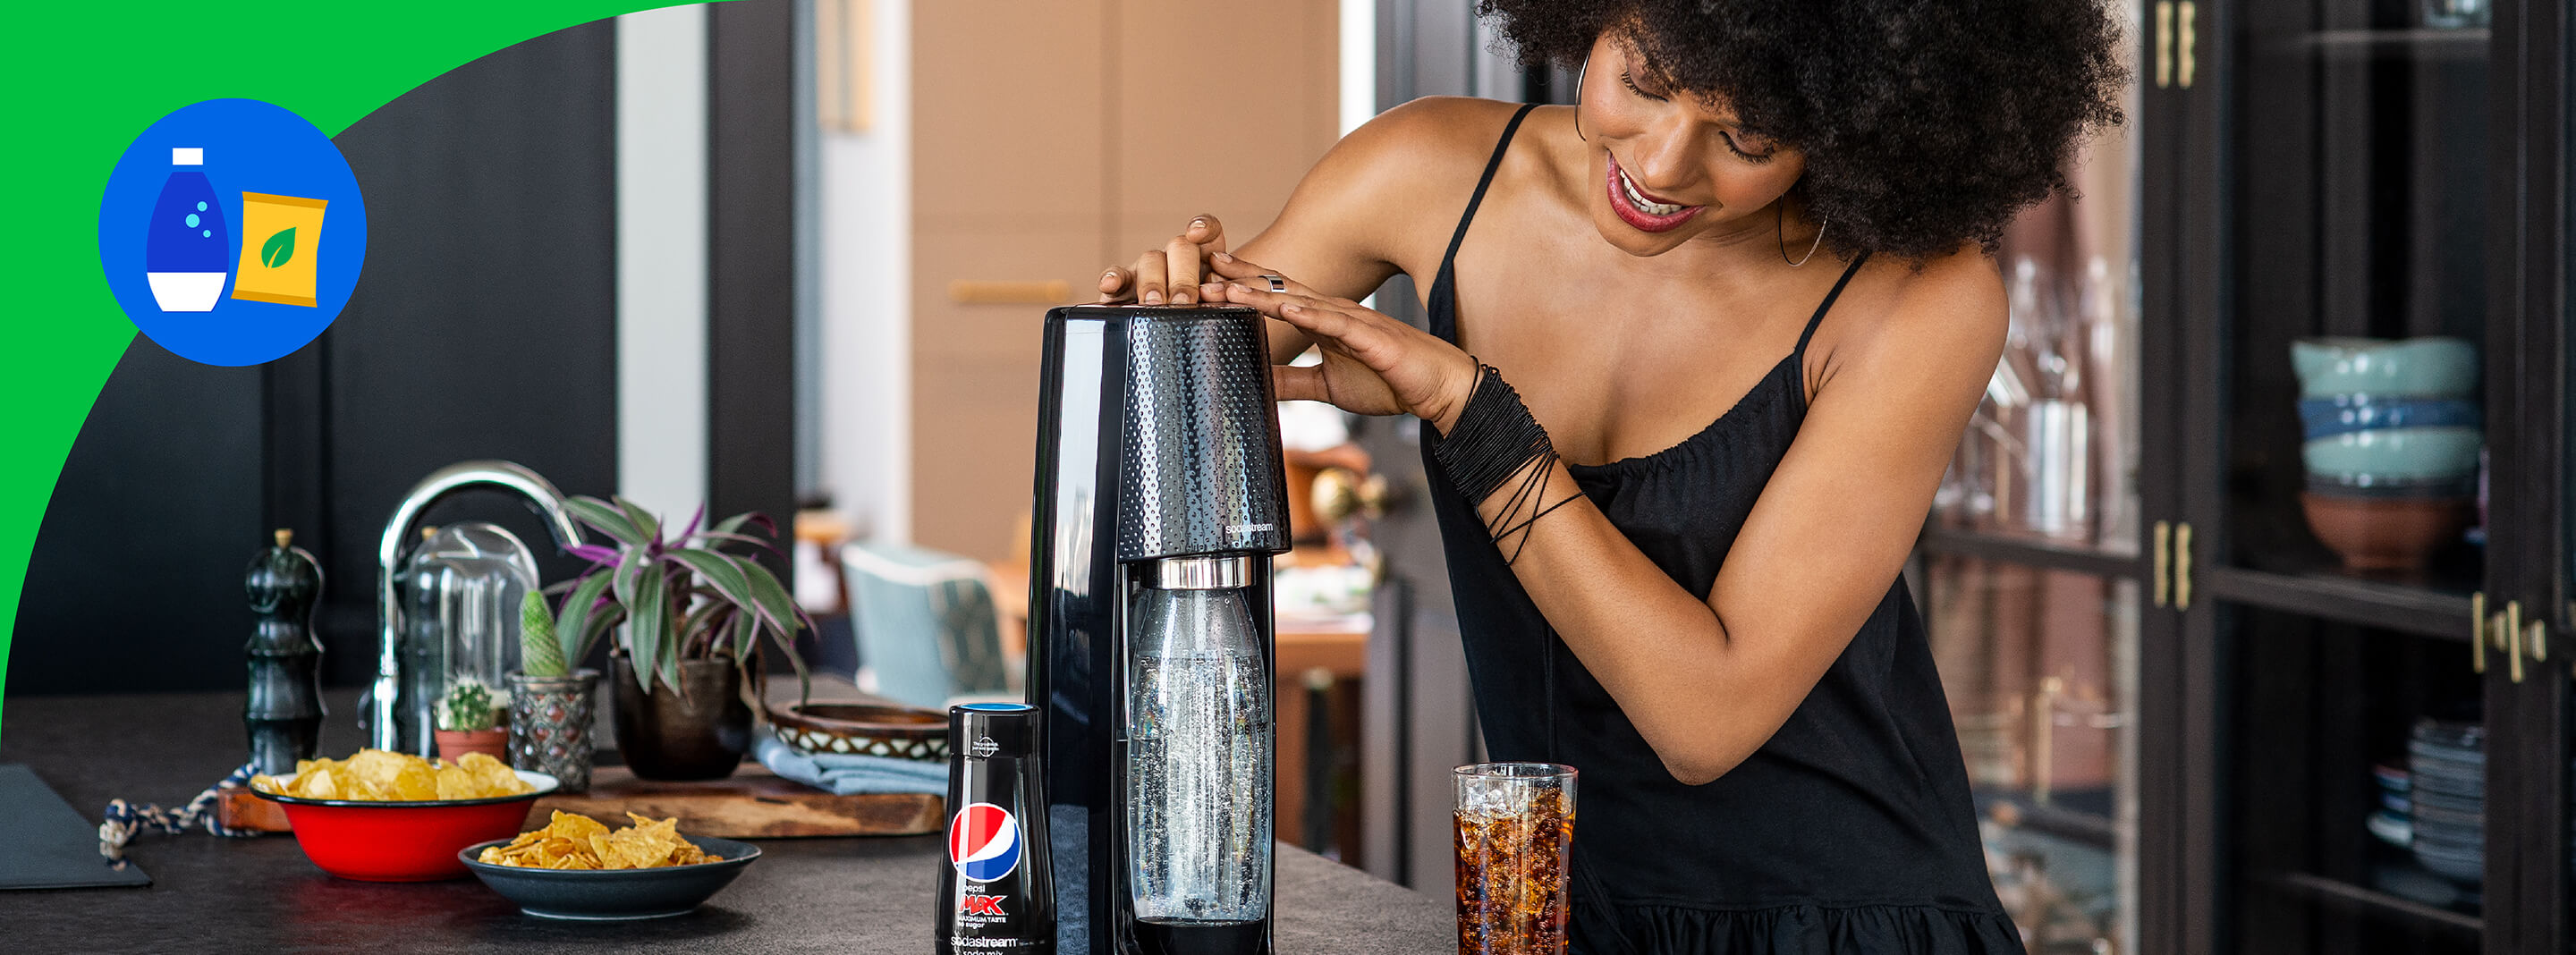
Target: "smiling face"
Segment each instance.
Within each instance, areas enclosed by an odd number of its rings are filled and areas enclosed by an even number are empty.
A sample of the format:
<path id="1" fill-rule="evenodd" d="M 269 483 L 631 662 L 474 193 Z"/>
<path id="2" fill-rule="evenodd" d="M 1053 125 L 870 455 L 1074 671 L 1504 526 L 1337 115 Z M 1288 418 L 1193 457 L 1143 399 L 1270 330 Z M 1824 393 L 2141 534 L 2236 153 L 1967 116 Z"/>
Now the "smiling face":
<path id="1" fill-rule="evenodd" d="M 1804 155 L 1743 127 L 1723 102 L 1689 91 L 1670 88 L 1628 41 L 1612 30 L 1596 40 L 1579 98 L 1593 186 L 1588 203 L 1595 226 L 1609 243 L 1634 256 L 1655 256 L 1696 238 L 1721 239 L 1774 228 L 1769 209 L 1796 183 L 1804 167 Z"/>

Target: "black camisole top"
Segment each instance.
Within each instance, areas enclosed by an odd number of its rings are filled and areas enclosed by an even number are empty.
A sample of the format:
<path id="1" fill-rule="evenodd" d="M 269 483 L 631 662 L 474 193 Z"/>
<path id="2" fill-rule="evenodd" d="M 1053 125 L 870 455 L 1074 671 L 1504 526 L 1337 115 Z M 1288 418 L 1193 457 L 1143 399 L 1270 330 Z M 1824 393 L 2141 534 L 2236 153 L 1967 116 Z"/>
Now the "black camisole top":
<path id="1" fill-rule="evenodd" d="M 1423 457 L 1445 550 L 1481 728 L 1492 759 L 1565 763 L 1579 769 L 1569 950 L 1580 955 L 1714 955 L 1718 953 L 2022 953 L 2023 947 L 1988 876 L 1959 744 L 1918 613 L 1901 576 L 1786 724 L 1748 759 L 1716 781 L 1692 787 L 1673 778 L 1617 703 L 1550 628 L 1432 452 L 1439 435 L 1425 428 Z M 1865 255 L 1846 270 L 1791 352 L 1738 403 L 1696 435 L 1657 453 L 1596 466 L 1568 465 L 1579 487 L 1619 530 L 1674 581 L 1704 600 L 1759 494 L 1795 438 L 1807 408 L 1802 369 L 1806 344 Z M 1457 340 L 1454 258 L 1528 106 L 1505 128 L 1428 294 L 1430 331 L 1447 341 Z"/>

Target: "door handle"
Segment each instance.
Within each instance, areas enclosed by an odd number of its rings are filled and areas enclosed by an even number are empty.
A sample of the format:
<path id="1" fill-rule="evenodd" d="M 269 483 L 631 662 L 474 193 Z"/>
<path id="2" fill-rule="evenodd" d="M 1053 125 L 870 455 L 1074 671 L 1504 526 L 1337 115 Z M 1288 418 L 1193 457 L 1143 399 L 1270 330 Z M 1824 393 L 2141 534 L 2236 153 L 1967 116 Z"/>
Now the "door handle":
<path id="1" fill-rule="evenodd" d="M 2482 590 L 2472 593 L 2472 633 L 2471 640 L 2473 673 L 2483 674 L 2487 671 L 2486 648 L 2487 598 Z"/>
<path id="2" fill-rule="evenodd" d="M 2191 607 L 2192 579 L 2192 524 L 2183 521 L 2175 530 L 2173 583 L 2174 603 L 2177 610 L 2187 610 Z"/>
<path id="3" fill-rule="evenodd" d="M 952 301 L 961 304 L 1012 304 L 1053 305 L 1069 301 L 1069 284 L 1062 280 L 1028 281 L 998 280 L 959 280 L 950 282 L 949 290 Z"/>
<path id="4" fill-rule="evenodd" d="M 2155 48 L 2154 61 L 2155 83 L 2158 88 L 2168 88 L 2171 84 L 2173 69 L 2173 42 L 2172 31 L 2175 13 L 2173 0 L 2158 0 L 2155 5 Z"/>
<path id="5" fill-rule="evenodd" d="M 2176 73 L 2177 86 L 2186 89 L 2192 88 L 2196 68 L 2196 0 L 2182 0 L 2179 4 L 2176 32 L 2177 57 L 2179 61 Z"/>
<path id="6" fill-rule="evenodd" d="M 2153 526 L 2153 551 L 2152 584 L 2154 605 L 2160 609 L 2170 604 L 2171 539 L 2172 528 L 2169 522 L 2159 520 Z"/>
<path id="7" fill-rule="evenodd" d="M 2522 652 L 2523 640 L 2523 621 L 2519 601 L 2508 601 L 2501 626 L 2497 628 L 2496 638 L 2505 643 L 2502 648 L 2508 656 L 2510 681 L 2517 684 L 2523 681 L 2525 674 Z"/>

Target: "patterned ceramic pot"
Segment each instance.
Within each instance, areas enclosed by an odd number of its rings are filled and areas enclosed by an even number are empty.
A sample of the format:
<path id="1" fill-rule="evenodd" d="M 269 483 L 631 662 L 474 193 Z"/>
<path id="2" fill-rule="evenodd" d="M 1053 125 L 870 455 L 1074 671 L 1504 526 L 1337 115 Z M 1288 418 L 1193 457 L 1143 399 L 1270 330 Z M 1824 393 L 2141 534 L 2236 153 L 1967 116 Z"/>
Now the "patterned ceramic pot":
<path id="1" fill-rule="evenodd" d="M 770 710 L 769 717 L 776 736 L 790 747 L 809 754 L 869 755 L 929 762 L 945 762 L 949 756 L 947 715 L 939 711 L 911 707 L 837 703 L 802 703 L 789 706 L 785 712 Z"/>
<path id="2" fill-rule="evenodd" d="M 533 678 L 517 672 L 509 674 L 511 690 L 508 761 L 514 768 L 546 773 L 559 779 L 562 791 L 583 792 L 589 788 L 594 749 L 591 737 L 598 670 L 578 669 L 570 676 Z"/>

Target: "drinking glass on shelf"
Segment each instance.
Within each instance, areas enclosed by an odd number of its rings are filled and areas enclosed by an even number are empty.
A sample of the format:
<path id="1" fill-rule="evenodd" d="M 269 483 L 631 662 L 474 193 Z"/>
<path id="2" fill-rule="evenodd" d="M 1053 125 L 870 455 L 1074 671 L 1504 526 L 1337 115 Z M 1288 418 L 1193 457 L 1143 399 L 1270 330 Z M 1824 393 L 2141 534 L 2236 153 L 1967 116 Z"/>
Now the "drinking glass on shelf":
<path id="1" fill-rule="evenodd" d="M 1566 765 L 1543 763 L 1491 763 L 1462 766 L 1455 769 L 1459 955 L 1557 955 L 1565 950 L 1570 909 L 1568 870 L 1575 812 L 1576 770 Z"/>

